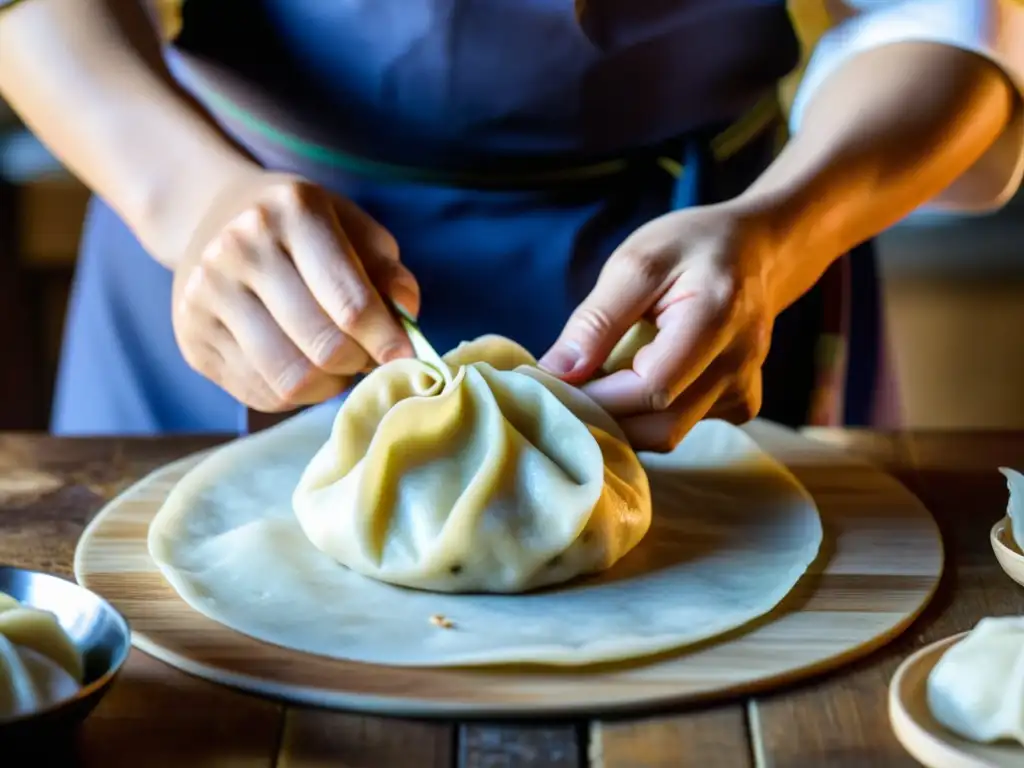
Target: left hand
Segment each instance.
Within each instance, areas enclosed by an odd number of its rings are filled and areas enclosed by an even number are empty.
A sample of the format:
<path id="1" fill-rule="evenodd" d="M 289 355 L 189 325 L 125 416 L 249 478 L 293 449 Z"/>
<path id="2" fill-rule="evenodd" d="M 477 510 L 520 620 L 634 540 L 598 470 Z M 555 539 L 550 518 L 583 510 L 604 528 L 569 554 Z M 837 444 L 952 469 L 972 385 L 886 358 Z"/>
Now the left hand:
<path id="1" fill-rule="evenodd" d="M 575 311 L 557 342 L 540 361 L 540 365 L 569 383 L 577 384 L 617 420 L 636 450 L 671 451 L 700 419 L 707 417 L 742 423 L 755 417 L 761 407 L 761 367 L 767 355 L 776 311 L 768 286 L 777 247 L 768 216 L 733 202 L 669 213 L 650 222 L 631 235 L 609 258 L 592 292 Z M 657 326 L 655 338 L 635 354 L 631 368 L 589 381 L 624 334 L 641 318 Z"/>

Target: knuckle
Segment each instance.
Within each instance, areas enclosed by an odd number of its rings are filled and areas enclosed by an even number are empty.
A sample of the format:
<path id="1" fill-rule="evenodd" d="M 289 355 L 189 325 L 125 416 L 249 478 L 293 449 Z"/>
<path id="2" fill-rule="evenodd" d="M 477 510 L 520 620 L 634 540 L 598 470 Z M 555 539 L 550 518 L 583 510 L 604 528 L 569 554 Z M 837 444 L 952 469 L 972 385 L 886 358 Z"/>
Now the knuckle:
<path id="1" fill-rule="evenodd" d="M 372 305 L 370 293 L 364 287 L 337 292 L 335 320 L 342 329 L 356 328 L 367 317 Z"/>
<path id="2" fill-rule="evenodd" d="M 178 300 L 175 304 L 175 312 L 181 321 L 187 320 L 203 303 L 203 299 L 209 287 L 210 280 L 209 267 L 201 263 L 194 267 L 188 275 L 182 288 Z"/>
<path id="3" fill-rule="evenodd" d="M 292 210 L 309 208 L 318 198 L 319 191 L 316 186 L 302 179 L 294 179 L 281 183 L 275 191 L 275 196 L 278 201 L 287 208 Z"/>
<path id="4" fill-rule="evenodd" d="M 739 310 L 739 300 L 740 284 L 736 277 L 730 272 L 716 272 L 707 278 L 705 284 L 706 295 L 714 308 L 726 315 L 731 315 Z"/>
<path id="5" fill-rule="evenodd" d="M 332 327 L 328 326 L 316 333 L 308 343 L 310 360 L 316 368 L 325 369 L 335 363 L 342 348 L 344 339 L 340 331 Z"/>
<path id="6" fill-rule="evenodd" d="M 296 403 L 301 394 L 313 371 L 311 364 L 306 360 L 296 359 L 281 366 L 278 370 L 274 372 L 269 383 L 272 394 L 283 404 L 291 404 Z"/>
<path id="7" fill-rule="evenodd" d="M 212 272 L 230 274 L 248 266 L 258 260 L 258 251 L 251 246 L 251 242 L 245 234 L 229 226 L 221 232 L 202 252 L 200 263 Z"/>
<path id="8" fill-rule="evenodd" d="M 573 314 L 572 325 L 577 335 L 586 338 L 590 338 L 602 336 L 610 332 L 613 324 L 611 319 L 606 310 L 596 306 L 585 304 L 579 307 Z"/>
<path id="9" fill-rule="evenodd" d="M 662 285 L 671 277 L 674 267 L 674 262 L 667 253 L 637 245 L 625 244 L 608 266 L 612 274 L 613 279 L 627 281 L 644 285 Z"/>
<path id="10" fill-rule="evenodd" d="M 765 360 L 771 348 L 773 325 L 771 319 L 765 316 L 759 316 L 753 321 L 751 330 L 752 336 L 751 346 L 758 363 Z"/>
<path id="11" fill-rule="evenodd" d="M 247 240 L 262 240 L 269 236 L 274 228 L 274 222 L 272 213 L 269 207 L 263 204 L 257 204 L 243 211 L 237 215 L 230 225 L 230 229 L 237 233 Z"/>
<path id="12" fill-rule="evenodd" d="M 208 243 L 201 252 L 199 262 L 200 266 L 212 270 L 218 270 L 226 266 L 230 259 L 232 245 L 235 238 L 231 233 L 224 231 Z"/>
<path id="13" fill-rule="evenodd" d="M 641 252 L 634 252 L 631 258 L 632 269 L 636 277 L 646 284 L 662 284 L 668 279 L 673 269 L 673 265 L 670 259 L 666 258 L 664 254 L 657 252 L 645 251 Z"/>

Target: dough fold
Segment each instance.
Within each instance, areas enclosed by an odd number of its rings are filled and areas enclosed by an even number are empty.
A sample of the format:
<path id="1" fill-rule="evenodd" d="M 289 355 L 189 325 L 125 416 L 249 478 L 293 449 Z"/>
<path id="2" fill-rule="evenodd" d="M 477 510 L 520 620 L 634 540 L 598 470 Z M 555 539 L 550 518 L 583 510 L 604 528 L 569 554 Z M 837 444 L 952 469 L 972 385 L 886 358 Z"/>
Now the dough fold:
<path id="1" fill-rule="evenodd" d="M 378 368 L 353 389 L 337 413 L 329 439 L 312 458 L 293 493 L 293 508 L 303 532 L 318 549 L 353 571 L 384 582 L 434 592 L 520 593 L 607 569 L 637 545 L 650 528 L 652 503 L 647 475 L 614 420 L 583 393 L 541 370 L 527 350 L 504 338 L 489 335 L 461 345 L 444 357 L 451 379 L 420 360 L 399 360 Z"/>

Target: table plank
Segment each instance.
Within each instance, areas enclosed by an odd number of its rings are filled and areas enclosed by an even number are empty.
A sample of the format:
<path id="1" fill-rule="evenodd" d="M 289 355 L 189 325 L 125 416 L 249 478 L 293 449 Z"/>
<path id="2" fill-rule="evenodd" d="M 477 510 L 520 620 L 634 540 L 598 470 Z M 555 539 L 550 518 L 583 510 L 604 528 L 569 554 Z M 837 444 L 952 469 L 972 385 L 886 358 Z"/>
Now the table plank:
<path id="1" fill-rule="evenodd" d="M 451 768 L 454 729 L 447 725 L 358 716 L 327 711 L 288 707 L 286 714 L 276 768 Z"/>
<path id="2" fill-rule="evenodd" d="M 886 699 L 889 681 L 899 663 L 920 646 L 971 628 L 982 616 L 1024 612 L 1024 593 L 1002 573 L 993 557 L 988 541 L 989 527 L 1005 513 L 1006 485 L 994 469 L 1000 463 L 1024 465 L 1024 440 L 1019 436 L 927 434 L 892 436 L 889 446 L 877 432 L 864 441 L 852 441 L 846 448 L 866 454 L 902 480 L 928 507 L 942 530 L 947 549 L 946 572 L 935 599 L 919 620 L 901 637 L 863 661 L 806 686 L 757 698 L 751 705 L 751 728 L 760 764 L 768 768 L 811 765 L 846 766 L 910 767 L 919 765 L 898 744 L 888 722 Z M 824 437 L 839 444 L 852 436 L 840 433 Z"/>
<path id="3" fill-rule="evenodd" d="M 732 704 L 711 709 L 666 717 L 628 721 L 594 722 L 590 732 L 590 768 L 747 768 L 753 765 L 745 713 L 743 704 Z"/>
<path id="4" fill-rule="evenodd" d="M 207 768 L 272 768 L 281 724 L 281 707 L 270 702 L 241 694 L 181 673 L 137 651 L 133 651 L 117 683 L 83 725 L 78 744 L 78 764 L 84 768 L 164 768 Z"/>
<path id="5" fill-rule="evenodd" d="M 87 521 L 111 498 L 124 488 L 152 470 L 179 457 L 214 444 L 224 438 L 198 437 L 125 440 L 119 439 L 61 439 L 38 435 L 0 434 L 0 563 L 71 577 L 74 549 Z"/>
<path id="6" fill-rule="evenodd" d="M 458 768 L 582 768 L 585 764 L 585 749 L 581 748 L 578 728 L 571 726 L 543 727 L 469 724 L 459 728 Z"/>

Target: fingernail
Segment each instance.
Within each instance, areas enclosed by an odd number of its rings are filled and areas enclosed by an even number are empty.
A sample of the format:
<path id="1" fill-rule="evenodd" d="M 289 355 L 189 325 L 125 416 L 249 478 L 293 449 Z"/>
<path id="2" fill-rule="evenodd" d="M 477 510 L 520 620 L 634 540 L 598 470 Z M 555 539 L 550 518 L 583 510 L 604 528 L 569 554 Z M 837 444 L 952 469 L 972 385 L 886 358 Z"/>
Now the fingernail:
<path id="1" fill-rule="evenodd" d="M 401 305 L 404 310 L 414 318 L 418 315 L 420 307 L 420 296 L 419 287 L 414 277 L 410 274 L 400 273 L 391 283 L 389 292 L 393 301 Z"/>
<path id="2" fill-rule="evenodd" d="M 582 357 L 580 349 L 569 342 L 558 346 L 549 351 L 539 362 L 540 367 L 556 375 L 563 375 L 571 373 L 580 363 Z"/>

